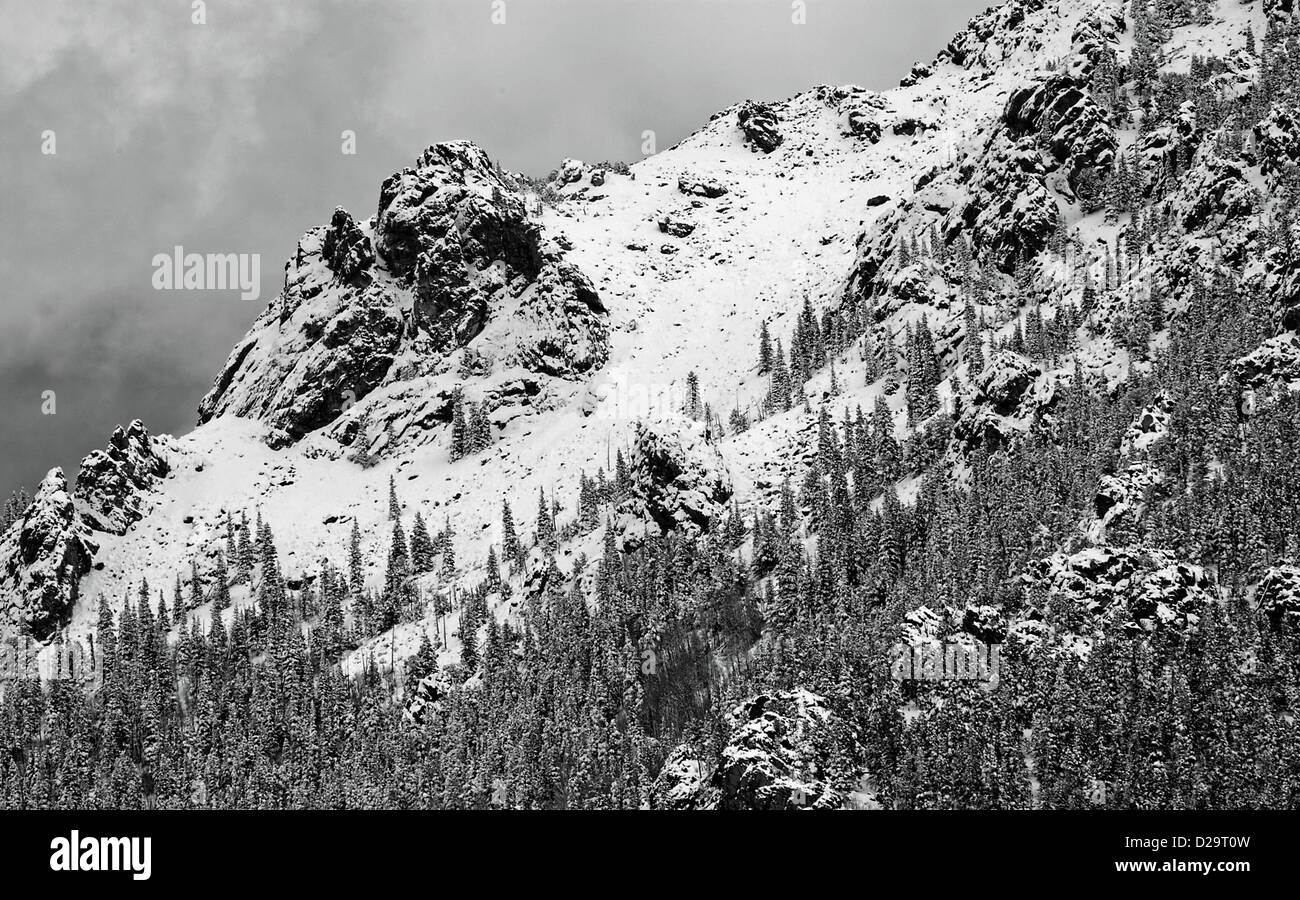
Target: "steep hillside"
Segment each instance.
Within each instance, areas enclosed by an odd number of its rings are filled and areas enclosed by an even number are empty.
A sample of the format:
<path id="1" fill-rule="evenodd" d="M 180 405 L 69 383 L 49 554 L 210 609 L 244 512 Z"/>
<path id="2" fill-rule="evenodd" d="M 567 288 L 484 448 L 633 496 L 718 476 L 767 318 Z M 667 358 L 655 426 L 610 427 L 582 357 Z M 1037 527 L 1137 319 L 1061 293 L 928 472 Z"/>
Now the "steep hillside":
<path id="1" fill-rule="evenodd" d="M 526 668 L 543 642 L 593 683 L 581 712 L 635 749 L 637 796 L 625 771 L 610 776 L 628 804 L 696 807 L 925 805 L 923 750 L 895 754 L 903 719 L 941 730 L 952 712 L 925 692 L 889 687 L 886 635 L 910 645 L 1005 645 L 1024 673 L 1074 672 L 1207 639 L 1227 616 L 1266 630 L 1296 619 L 1296 392 L 1300 390 L 1300 266 L 1289 216 L 1300 158 L 1300 114 L 1286 72 L 1298 59 L 1291 5 L 1283 0 L 1012 0 L 983 14 L 891 91 L 821 86 L 782 101 L 747 100 L 720 112 L 681 144 L 626 167 L 566 161 L 546 183 L 505 172 L 472 143 L 437 144 L 383 183 L 373 217 L 342 211 L 301 238 L 283 285 L 218 375 L 191 434 L 155 439 L 137 422 L 85 461 L 73 488 L 56 469 L 0 545 L 0 589 L 9 617 L 8 672 L 95 680 L 93 641 L 128 598 L 164 599 L 173 643 L 210 628 L 214 605 L 231 633 L 291 621 L 296 640 L 355 676 L 396 669 L 409 723 L 456 712 L 478 690 L 509 730 L 541 708 L 505 718 L 519 698 L 493 681 L 494 666 Z M 1043 774 L 1062 747 L 1036 744 L 1079 686 L 1017 676 L 1014 707 L 983 718 L 1007 776 L 991 805 L 1062 805 L 1078 791 Z M 652 681 L 662 654 L 696 674 Z"/>

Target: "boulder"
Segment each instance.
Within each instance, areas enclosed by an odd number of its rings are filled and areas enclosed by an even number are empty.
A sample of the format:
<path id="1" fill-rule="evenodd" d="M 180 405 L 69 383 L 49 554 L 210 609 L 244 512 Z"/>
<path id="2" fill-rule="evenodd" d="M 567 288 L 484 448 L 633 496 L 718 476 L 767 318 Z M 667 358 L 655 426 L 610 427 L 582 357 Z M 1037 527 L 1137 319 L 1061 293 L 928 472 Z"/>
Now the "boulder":
<path id="1" fill-rule="evenodd" d="M 728 188 L 715 178 L 708 176 L 701 176 L 690 173 L 683 173 L 678 179 L 678 188 L 680 192 L 689 196 L 695 196 L 715 199 L 728 194 Z"/>
<path id="2" fill-rule="evenodd" d="M 771 106 L 753 101 L 747 101 L 738 108 L 737 121 L 746 141 L 751 145 L 764 153 L 771 153 L 781 145 L 784 139 L 778 128 L 779 118 Z"/>
<path id="3" fill-rule="evenodd" d="M 665 215 L 658 220 L 658 227 L 661 232 L 677 238 L 685 238 L 694 232 L 696 226 L 692 223 L 670 215 Z"/>

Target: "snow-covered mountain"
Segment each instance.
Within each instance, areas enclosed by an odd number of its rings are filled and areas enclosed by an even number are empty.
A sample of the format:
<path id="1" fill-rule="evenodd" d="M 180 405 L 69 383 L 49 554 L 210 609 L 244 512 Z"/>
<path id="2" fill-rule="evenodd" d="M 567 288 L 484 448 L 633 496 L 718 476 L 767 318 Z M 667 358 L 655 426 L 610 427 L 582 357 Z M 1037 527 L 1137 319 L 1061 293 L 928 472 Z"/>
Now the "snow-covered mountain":
<path id="1" fill-rule="evenodd" d="M 460 584 L 480 583 L 490 546 L 500 547 L 503 500 L 529 531 L 540 493 L 562 499 L 572 517 L 582 476 L 612 471 L 617 450 L 629 459 L 638 491 L 616 511 L 623 541 L 656 529 L 707 529 L 727 511 L 773 508 L 784 479 L 801 480 L 824 408 L 835 422 L 884 400 L 900 443 L 908 436 L 909 336 L 924 322 L 936 349 L 938 401 L 953 429 L 933 468 L 960 480 L 970 455 L 1050 424 L 1058 386 L 1079 376 L 1114 389 L 1144 365 L 1107 326 L 1107 317 L 1160 289 L 1170 316 L 1192 304 L 1196 279 L 1232 267 L 1275 307 L 1278 330 L 1247 357 L 1227 362 L 1223 376 L 1252 397 L 1277 383 L 1300 384 L 1300 272 L 1254 252 L 1284 164 L 1300 160 L 1300 115 L 1278 105 L 1237 148 L 1186 103 L 1171 124 L 1148 130 L 1098 94 L 1135 64 L 1135 20 L 1118 0 L 1012 0 L 976 18 L 940 52 L 886 92 L 823 85 L 782 101 L 737 103 L 676 146 L 622 169 L 567 160 L 545 186 L 501 170 L 484 149 L 463 141 L 435 145 L 383 182 L 374 214 L 341 210 L 300 239 L 283 284 L 202 398 L 198 428 L 183 437 L 157 437 L 135 422 L 86 460 L 74 483 L 55 469 L 0 545 L 0 589 L 9 634 L 29 633 L 37 665 L 47 676 L 85 650 L 102 601 L 118 605 L 146 579 L 154 589 L 211 592 L 225 544 L 227 517 L 259 513 L 273 531 L 291 590 L 315 579 L 324 558 L 345 569 L 351 528 L 359 526 L 368 585 L 381 588 L 390 544 L 389 480 L 405 513 L 452 529 Z M 1122 589 L 1133 621 L 1186 617 L 1210 592 L 1194 560 L 1106 547 L 1122 516 L 1135 514 L 1150 478 L 1143 455 L 1168 425 L 1168 409 L 1141 410 L 1093 519 L 1078 528 L 1090 548 L 1054 547 L 1033 578 L 1104 607 Z M 1260 74 L 1256 47 L 1270 14 L 1291 15 L 1285 0 L 1216 0 L 1175 22 L 1159 66 L 1199 80 L 1215 98 L 1235 98 Z M 788 412 L 770 409 L 771 375 L 758 366 L 762 330 L 789 347 L 804 308 L 855 337 L 810 377 Z M 1109 216 L 1091 193 L 1125 160 L 1159 161 L 1132 190 L 1159 201 L 1179 237 L 1125 258 L 1125 277 L 1112 277 L 1128 223 Z M 1078 327 L 1067 351 L 1042 360 L 1001 348 L 1032 312 L 1007 300 L 1033 294 L 1036 317 L 1087 302 L 1095 327 Z M 368 640 L 347 664 L 414 654 L 425 622 Z M 462 409 L 477 410 L 487 423 L 487 446 L 455 459 Z M 599 534 L 564 542 L 557 565 L 567 577 L 578 554 L 599 550 Z M 682 414 L 696 393 L 724 426 L 720 435 L 711 416 Z M 893 488 L 906 504 L 918 488 L 914 472 Z M 234 587 L 235 606 L 254 602 L 246 585 Z M 753 425 L 738 431 L 727 418 L 734 409 Z M 423 586 L 444 590 L 448 579 L 429 575 Z M 518 592 L 494 611 L 510 617 Z"/>

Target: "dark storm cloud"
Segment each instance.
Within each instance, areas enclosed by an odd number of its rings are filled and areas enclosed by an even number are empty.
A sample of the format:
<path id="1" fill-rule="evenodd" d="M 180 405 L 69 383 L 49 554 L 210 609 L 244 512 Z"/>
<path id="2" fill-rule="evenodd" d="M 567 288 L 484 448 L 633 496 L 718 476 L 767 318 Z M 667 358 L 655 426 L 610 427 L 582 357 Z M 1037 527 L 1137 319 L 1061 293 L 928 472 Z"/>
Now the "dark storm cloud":
<path id="1" fill-rule="evenodd" d="M 3 0 L 0 47 L 0 491 L 22 482 L 31 488 L 52 464 L 70 469 L 116 425 L 140 417 L 155 431 L 185 432 L 193 422 L 195 406 L 231 348 L 276 289 L 298 236 L 342 204 L 363 217 L 373 213 L 380 182 L 435 140 L 474 139 L 511 169 L 544 174 L 566 157 L 635 160 L 644 130 L 655 130 L 661 149 L 681 140 L 717 110 L 743 98 L 782 98 L 821 82 L 890 87 L 915 59 L 928 58 L 986 0 L 807 0 L 807 26 L 793 26 L 789 0 L 505 0 L 506 25 L 492 25 L 493 0 L 372 0 L 368 2 L 208 0 L 206 25 L 193 25 L 189 0 Z M 198 252 L 260 252 L 263 298 L 245 303 L 234 293 L 157 292 L 150 288 L 151 259 L 179 244 Z M 340 153 L 340 133 L 356 131 L 357 155 Z M 42 392 L 56 391 L 58 415 L 42 416 Z M 41 155 L 42 133 L 55 132 L 57 155 Z"/>

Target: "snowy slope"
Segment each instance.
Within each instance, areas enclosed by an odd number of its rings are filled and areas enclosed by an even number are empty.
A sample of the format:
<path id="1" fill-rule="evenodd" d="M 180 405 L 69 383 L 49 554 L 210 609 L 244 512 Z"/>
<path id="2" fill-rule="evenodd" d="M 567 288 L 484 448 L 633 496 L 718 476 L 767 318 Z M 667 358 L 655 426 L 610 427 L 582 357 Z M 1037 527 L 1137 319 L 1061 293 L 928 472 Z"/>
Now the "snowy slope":
<path id="1" fill-rule="evenodd" d="M 275 533 L 284 572 L 291 583 L 311 576 L 325 557 L 342 566 L 353 521 L 360 526 L 371 586 L 381 584 L 389 544 L 388 483 L 393 478 L 408 521 L 419 509 L 434 527 L 453 524 L 462 583 L 480 581 L 488 547 L 501 544 L 500 502 L 509 502 L 524 533 L 531 533 L 539 489 L 573 501 L 581 472 L 611 471 L 613 451 L 629 448 L 636 421 L 680 406 L 688 373 L 697 372 L 703 398 L 721 413 L 756 408 L 769 386 L 755 365 L 761 323 L 787 342 L 805 296 L 819 312 L 896 274 L 893 261 L 864 278 L 864 266 L 902 230 L 955 221 L 964 203 L 982 202 L 961 173 L 988 160 L 1010 97 L 1045 80 L 1048 63 L 1068 65 L 1081 52 L 1080 23 L 1117 20 L 1120 3 L 1100 0 L 1015 0 L 978 19 L 937 58 L 888 93 L 822 86 L 765 107 L 781 142 L 769 152 L 740 124 L 741 105 L 723 111 L 681 144 L 634 164 L 627 176 L 571 163 L 561 200 L 536 215 L 470 144 L 426 151 L 450 175 L 448 223 L 482 215 L 490 238 L 505 233 L 526 249 L 472 270 L 455 289 L 487 303 L 483 325 L 465 345 L 455 334 L 439 345 L 414 340 L 406 313 L 423 303 L 437 315 L 440 301 L 421 285 L 418 260 L 398 266 L 396 252 L 361 265 L 367 246 L 383 248 L 383 217 L 334 222 L 305 236 L 292 277 L 296 307 L 274 300 L 204 405 L 204 423 L 186 436 L 167 440 L 168 471 L 150 491 L 142 518 L 119 535 L 95 531 L 94 567 L 80 582 L 69 626 L 39 657 L 44 674 L 54 672 L 55 653 L 83 645 L 94 624 L 99 597 L 118 604 L 144 579 L 167 594 L 196 558 L 205 578 L 223 545 L 225 513 L 260 512 Z M 798 408 L 719 442 L 743 509 L 766 502 L 815 439 L 815 421 Z M 295 404 L 333 371 L 335 349 L 315 338 L 315 322 L 336 323 L 360 296 L 375 304 L 374 342 L 348 352 L 387 354 L 354 408 L 330 409 L 323 394 L 306 412 Z M 524 349 L 538 328 L 564 327 L 569 306 L 539 325 L 529 312 L 552 287 L 551 269 L 564 287 L 586 279 L 598 294 L 589 331 L 600 352 L 585 347 L 557 371 L 541 371 Z M 1244 48 L 1243 28 L 1264 29 L 1261 4 L 1222 0 L 1215 25 L 1178 28 L 1171 67 L 1187 66 L 1193 54 Z M 482 453 L 452 463 L 444 407 L 450 387 L 464 380 L 468 399 L 492 399 L 495 441 Z M 885 305 L 876 329 L 886 345 L 925 312 L 933 331 L 959 341 L 963 303 Z M 866 383 L 864 360 L 852 350 L 835 364 L 842 392 L 830 402 L 834 419 L 887 393 L 885 382 Z M 1045 197 L 1089 247 L 1116 236 L 1099 214 L 1084 217 L 1050 177 Z M 1084 365 L 1107 380 L 1124 378 L 1126 355 L 1099 337 L 1077 351 Z M 421 625 L 363 647 L 349 664 L 414 652 Z M 502 364 L 487 376 L 463 379 L 456 372 L 466 348 L 491 352 Z M 384 187 L 385 198 L 425 175 L 397 173 Z M 1119 28 L 1103 35 L 1124 58 L 1132 36 Z M 351 256 L 326 265 L 330 230 Z M 952 399 L 960 365 L 945 372 L 941 396 Z M 886 396 L 902 435 L 902 392 Z M 819 399 L 830 384 L 824 371 L 808 387 Z M 1121 151 L 1138 137 L 1120 128 L 1114 138 Z M 493 253 L 492 241 L 475 239 L 474 252 Z M 1071 357 L 1042 382 L 1074 368 Z M 526 259 L 539 246 L 544 263 Z"/>

